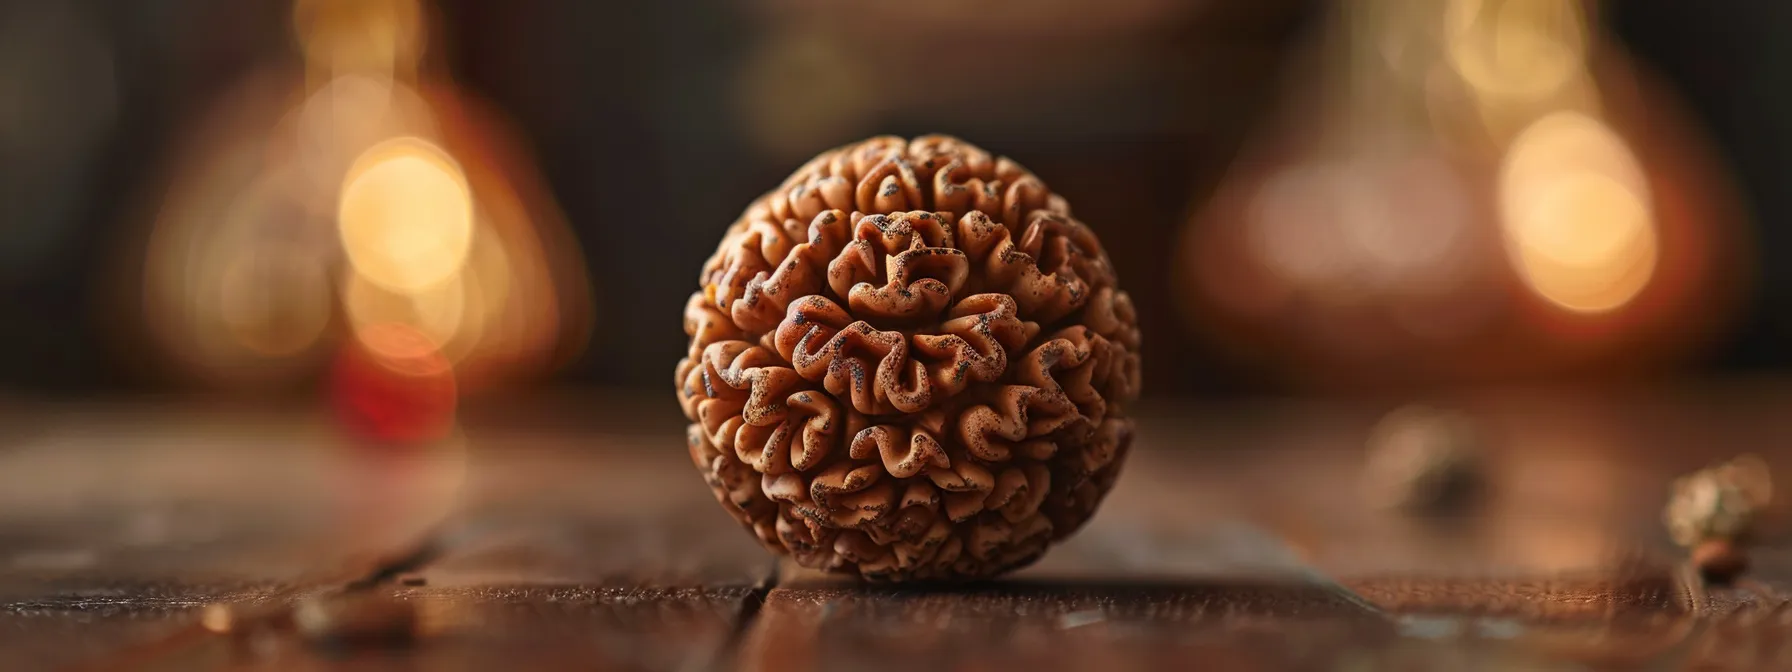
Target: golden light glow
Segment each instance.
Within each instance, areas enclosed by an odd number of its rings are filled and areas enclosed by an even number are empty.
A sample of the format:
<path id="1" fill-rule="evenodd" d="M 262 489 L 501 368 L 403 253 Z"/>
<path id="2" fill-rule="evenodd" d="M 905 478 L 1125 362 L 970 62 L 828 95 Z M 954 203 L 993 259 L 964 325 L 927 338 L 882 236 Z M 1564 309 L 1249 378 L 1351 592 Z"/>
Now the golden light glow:
<path id="1" fill-rule="evenodd" d="M 1446 51 L 1449 62 L 1469 86 L 1480 94 L 1530 101 L 1541 99 L 1562 88 L 1582 71 L 1587 48 L 1587 29 L 1578 2 L 1555 0 L 1452 0 L 1444 11 Z"/>
<path id="2" fill-rule="evenodd" d="M 1466 189 L 1452 167 L 1428 151 L 1412 150 L 1346 160 L 1320 161 L 1288 168 L 1265 181 L 1253 201 L 1245 242 L 1252 254 L 1276 274 L 1305 287 L 1310 295 L 1334 301 L 1349 301 L 1367 293 L 1387 291 L 1417 295 L 1443 292 L 1460 280 L 1467 265 L 1469 217 Z"/>
<path id="3" fill-rule="evenodd" d="M 241 389 L 289 384 L 303 376 L 303 367 L 318 360 L 334 319 L 334 295 L 327 270 L 334 255 L 333 237 L 312 235 L 328 221 L 309 218 L 295 193 L 291 170 L 256 171 L 260 164 L 259 148 L 238 148 L 197 164 L 167 196 L 146 245 L 140 287 L 145 327 L 188 376 L 208 383 Z"/>
<path id="4" fill-rule="evenodd" d="M 452 337 L 443 341 L 445 354 L 452 360 L 458 362 L 470 355 L 476 348 L 482 351 L 502 346 L 504 338 L 500 326 L 507 307 L 522 308 L 522 303 L 512 304 L 509 300 L 512 273 L 503 241 L 499 239 L 489 224 L 482 222 L 476 237 L 477 242 L 460 277 L 462 315 L 459 329 Z"/>
<path id="5" fill-rule="evenodd" d="M 1440 4 L 1417 3 L 1400 5 L 1430 7 L 1442 27 L 1439 57 L 1421 83 L 1432 125 L 1449 142 L 1466 142 L 1462 146 L 1478 151 L 1504 148 L 1519 131 L 1542 114 L 1563 110 L 1576 110 L 1595 115 L 1601 110 L 1599 94 L 1586 64 L 1592 39 L 1585 11 L 1580 2 L 1549 0 L 1448 0 Z"/>
<path id="6" fill-rule="evenodd" d="M 413 329 L 437 343 L 448 343 L 469 327 L 477 327 L 464 321 L 465 296 L 463 276 L 459 275 L 414 292 L 402 293 L 383 288 L 357 273 L 350 273 L 342 287 L 342 299 L 344 310 L 357 336 L 369 333 L 378 325 L 399 324 Z"/>
<path id="7" fill-rule="evenodd" d="M 345 175 L 358 156 L 378 143 L 398 136 L 433 137 L 436 130 L 433 115 L 426 102 L 410 87 L 387 78 L 355 74 L 338 77 L 322 85 L 284 119 L 276 132 L 286 134 L 278 140 L 292 143 L 289 162 L 307 179 L 307 187 L 315 190 L 313 197 L 327 211 L 334 206 Z"/>
<path id="8" fill-rule="evenodd" d="M 414 69 L 424 46 L 423 14 L 417 0 L 298 0 L 294 5 L 293 21 L 300 47 L 309 65 L 321 71 L 341 73 L 355 71 L 395 74 L 405 74 Z"/>
<path id="9" fill-rule="evenodd" d="M 343 248 L 355 270 L 371 282 L 400 293 L 414 292 L 450 279 L 466 261 L 473 233 L 473 206 L 470 190 L 462 170 L 443 150 L 426 140 L 412 137 L 390 140 L 368 149 L 353 164 L 344 183 L 338 208 L 338 226 Z"/>
<path id="10" fill-rule="evenodd" d="M 234 624 L 234 616 L 228 605 L 223 603 L 214 603 L 206 606 L 202 612 L 200 622 L 205 629 L 216 634 L 224 634 L 230 632 Z"/>
<path id="11" fill-rule="evenodd" d="M 465 99 L 445 80 L 433 79 L 426 99 L 418 82 L 428 14 L 420 0 L 293 0 L 293 24 L 304 59 L 302 74 L 280 67 L 251 79 L 200 130 L 150 232 L 140 291 L 145 325 L 190 374 L 229 385 L 297 385 L 313 379 L 334 344 L 403 372 L 406 367 L 440 368 L 471 387 L 541 372 L 553 366 L 560 340 L 577 341 L 559 314 L 563 295 L 582 298 L 578 254 L 551 199 L 477 102 Z"/>
<path id="12" fill-rule="evenodd" d="M 220 281 L 219 315 L 223 324 L 238 345 L 266 357 L 285 357 L 305 351 L 321 338 L 330 322 L 332 298 L 328 281 L 322 267 L 311 256 L 264 248 L 240 253 L 228 262 Z"/>
<path id="13" fill-rule="evenodd" d="M 356 337 L 372 361 L 396 373 L 416 377 L 432 377 L 445 376 L 451 380 L 452 374 L 449 362 L 441 355 L 439 345 L 427 335 L 406 325 L 394 323 L 372 325 L 356 330 Z"/>
<path id="14" fill-rule="evenodd" d="M 511 299 L 514 276 L 503 242 L 487 223 L 481 222 L 475 231 L 475 242 L 462 269 L 448 279 L 417 291 L 399 292 L 379 286 L 354 271 L 345 275 L 341 285 L 341 298 L 348 321 L 357 335 L 381 325 L 401 325 L 415 330 L 440 345 L 441 354 L 457 365 L 475 353 L 494 354 L 512 345 L 514 323 L 532 310 L 532 301 Z"/>
<path id="15" fill-rule="evenodd" d="M 1503 232 L 1514 268 L 1525 282 L 1543 298 L 1570 311 L 1599 312 L 1620 308 L 1638 295 L 1653 276 L 1659 245 L 1647 182 L 1633 155 L 1621 139 L 1601 121 L 1576 112 L 1560 112 L 1536 121 L 1519 135 L 1506 157 L 1500 174 L 1499 193 Z"/>

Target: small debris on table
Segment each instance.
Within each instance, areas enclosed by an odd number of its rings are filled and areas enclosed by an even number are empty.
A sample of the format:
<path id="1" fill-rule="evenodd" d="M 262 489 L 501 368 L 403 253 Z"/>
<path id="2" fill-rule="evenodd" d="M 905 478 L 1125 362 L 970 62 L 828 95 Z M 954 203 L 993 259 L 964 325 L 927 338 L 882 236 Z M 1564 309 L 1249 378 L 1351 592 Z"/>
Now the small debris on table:
<path id="1" fill-rule="evenodd" d="M 379 592 L 357 592 L 313 597 L 303 601 L 294 609 L 293 620 L 298 632 L 315 645 L 356 646 L 407 643 L 415 638 L 417 618 L 415 604 Z"/>
<path id="2" fill-rule="evenodd" d="M 1747 553 L 1739 542 L 1732 540 L 1719 538 L 1702 541 L 1691 550 L 1691 561 L 1705 580 L 1722 585 L 1730 583 L 1747 569 L 1750 563 Z"/>
<path id="3" fill-rule="evenodd" d="M 1440 512 L 1457 509 L 1471 503 L 1484 486 L 1483 459 L 1483 434 L 1475 421 L 1465 413 L 1422 405 L 1408 405 L 1390 412 L 1372 430 L 1367 441 L 1367 461 L 1364 474 L 1368 496 L 1377 505 L 1417 512 Z"/>
<path id="4" fill-rule="evenodd" d="M 1085 610 L 1062 614 L 1058 619 L 1058 629 L 1071 629 L 1102 622 L 1106 619 L 1104 612 L 1097 610 Z"/>
<path id="5" fill-rule="evenodd" d="M 206 630 L 218 634 L 225 634 L 231 632 L 235 623 L 235 615 L 227 604 L 215 603 L 206 606 L 201 613 L 200 623 Z"/>
<path id="6" fill-rule="evenodd" d="M 1673 484 L 1671 497 L 1663 512 L 1663 521 L 1676 544 L 1691 549 L 1691 561 L 1706 580 L 1721 584 L 1727 584 L 1748 567 L 1746 545 L 1754 535 L 1760 512 L 1770 503 L 1772 494 L 1771 478 L 1765 465 L 1758 457 L 1746 455 L 1725 463 L 1705 468 L 1677 479 Z"/>

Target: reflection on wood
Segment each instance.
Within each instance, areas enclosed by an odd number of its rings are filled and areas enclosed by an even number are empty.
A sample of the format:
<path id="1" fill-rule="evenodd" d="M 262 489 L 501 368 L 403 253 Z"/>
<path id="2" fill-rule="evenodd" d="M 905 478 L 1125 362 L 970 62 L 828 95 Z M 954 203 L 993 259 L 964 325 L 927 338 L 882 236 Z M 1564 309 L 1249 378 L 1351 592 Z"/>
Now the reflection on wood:
<path id="1" fill-rule="evenodd" d="M 469 414 L 462 478 L 447 499 L 399 509 L 434 514 L 389 525 L 354 524 L 354 507 L 389 500 L 339 497 L 344 484 L 402 483 L 407 463 L 379 462 L 385 481 L 343 476 L 356 452 L 312 415 L 169 409 L 44 409 L 0 451 L 0 668 L 27 669 L 72 664 L 199 669 L 257 664 L 310 670 L 402 663 L 414 667 L 599 667 L 609 669 L 910 669 L 932 667 L 1156 669 L 1196 660 L 1261 670 L 1354 664 L 1388 667 L 1768 666 L 1792 660 L 1792 566 L 1782 506 L 1770 512 L 1752 573 L 1730 588 L 1699 583 L 1669 542 L 1658 518 L 1671 477 L 1747 447 L 1780 472 L 1792 461 L 1782 409 L 1792 390 L 1774 384 L 1649 395 L 1509 393 L 1459 400 L 1488 430 L 1489 499 L 1455 518 L 1425 519 L 1379 510 L 1361 496 L 1362 442 L 1382 409 L 1365 405 L 1278 404 L 1199 410 L 1163 405 L 1142 413 L 1139 449 L 1106 506 L 1084 531 L 1020 575 L 986 583 L 902 589 L 783 571 L 712 504 L 705 486 L 688 471 L 675 415 L 612 400 L 567 423 L 536 422 L 553 404 L 513 412 L 488 409 Z"/>

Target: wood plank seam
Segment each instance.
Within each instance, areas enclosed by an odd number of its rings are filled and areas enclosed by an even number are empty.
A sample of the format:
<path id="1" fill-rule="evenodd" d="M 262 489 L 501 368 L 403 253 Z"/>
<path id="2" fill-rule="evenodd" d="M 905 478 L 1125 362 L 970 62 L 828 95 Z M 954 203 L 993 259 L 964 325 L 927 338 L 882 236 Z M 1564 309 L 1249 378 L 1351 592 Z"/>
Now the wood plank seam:
<path id="1" fill-rule="evenodd" d="M 739 657 L 743 643 L 758 620 L 760 613 L 771 593 L 779 586 L 780 572 L 779 563 L 773 563 L 767 570 L 766 574 L 744 598 L 732 629 L 728 637 L 717 651 L 714 663 L 729 661 L 728 669 L 741 669 Z M 720 669 L 720 665 L 706 664 L 703 669 Z"/>

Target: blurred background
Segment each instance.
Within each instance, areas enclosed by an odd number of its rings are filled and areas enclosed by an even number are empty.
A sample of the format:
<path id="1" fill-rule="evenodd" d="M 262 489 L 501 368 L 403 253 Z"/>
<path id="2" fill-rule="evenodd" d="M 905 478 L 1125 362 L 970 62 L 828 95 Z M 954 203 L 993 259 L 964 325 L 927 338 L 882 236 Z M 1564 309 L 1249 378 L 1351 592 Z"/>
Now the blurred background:
<path id="1" fill-rule="evenodd" d="M 686 346 L 679 315 L 703 260 L 743 206 L 818 151 L 874 134 L 956 134 L 1032 168 L 1100 234 L 1141 312 L 1149 396 L 1422 393 L 1476 385 L 1754 374 L 1792 367 L 1782 341 L 1792 329 L 1792 189 L 1792 4 L 1746 0 L 1583 2 L 1563 0 L 1035 0 L 856 2 L 813 0 L 661 0 L 645 2 L 414 0 L 0 0 L 0 392 L 29 397 L 207 395 L 236 399 L 381 396 L 392 369 L 436 382 L 404 397 L 415 406 L 535 388 L 639 388 L 671 400 L 672 367 Z"/>

